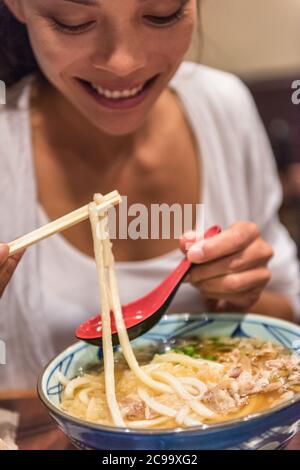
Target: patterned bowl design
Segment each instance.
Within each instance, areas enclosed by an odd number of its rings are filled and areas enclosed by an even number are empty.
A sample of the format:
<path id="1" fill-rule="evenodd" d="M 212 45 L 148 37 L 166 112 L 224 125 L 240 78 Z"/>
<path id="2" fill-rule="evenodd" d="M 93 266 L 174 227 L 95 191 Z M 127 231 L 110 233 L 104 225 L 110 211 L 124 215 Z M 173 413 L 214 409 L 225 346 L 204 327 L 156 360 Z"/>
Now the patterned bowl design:
<path id="1" fill-rule="evenodd" d="M 59 409 L 60 396 L 62 389 L 56 377 L 56 371 L 60 371 L 69 378 L 76 376 L 81 368 L 98 362 L 102 352 L 96 347 L 78 342 L 61 353 L 48 364 L 40 376 L 38 384 L 39 396 L 60 428 L 77 447 L 84 449 L 124 450 L 129 449 L 158 450 L 178 450 L 225 449 L 280 449 L 285 447 L 290 439 L 300 430 L 300 395 L 268 411 L 217 425 L 196 427 L 185 430 L 175 430 L 169 431 L 159 430 L 139 431 L 101 426 L 71 417 Z M 300 354 L 300 326 L 281 320 L 252 314 L 175 314 L 166 316 L 149 332 L 132 343 L 136 347 L 163 344 L 176 337 L 203 336 L 254 337 L 275 342 L 292 349 Z"/>

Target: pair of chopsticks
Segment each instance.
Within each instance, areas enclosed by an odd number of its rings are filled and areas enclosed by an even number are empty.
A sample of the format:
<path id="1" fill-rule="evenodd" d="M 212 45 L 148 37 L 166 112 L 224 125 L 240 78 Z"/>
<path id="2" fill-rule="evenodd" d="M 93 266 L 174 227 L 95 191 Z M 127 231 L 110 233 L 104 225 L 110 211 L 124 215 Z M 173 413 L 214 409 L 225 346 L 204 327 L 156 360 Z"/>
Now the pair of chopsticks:
<path id="1" fill-rule="evenodd" d="M 9 257 L 29 247 L 38 242 L 67 229 L 89 218 L 89 204 L 84 206 L 33 231 L 9 243 Z M 104 196 L 101 203 L 97 205 L 98 211 L 100 212 L 118 204 L 121 202 L 121 197 L 118 191 L 114 191 Z"/>

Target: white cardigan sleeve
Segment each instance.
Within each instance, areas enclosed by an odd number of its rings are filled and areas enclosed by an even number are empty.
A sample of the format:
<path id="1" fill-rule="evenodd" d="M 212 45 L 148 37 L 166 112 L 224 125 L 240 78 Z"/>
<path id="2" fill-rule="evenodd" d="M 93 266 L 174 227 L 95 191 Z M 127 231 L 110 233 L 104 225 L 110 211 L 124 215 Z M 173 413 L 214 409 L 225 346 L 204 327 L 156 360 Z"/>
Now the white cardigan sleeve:
<path id="1" fill-rule="evenodd" d="M 282 202 L 282 191 L 272 150 L 266 132 L 251 95 L 246 90 L 244 106 L 244 134 L 243 138 L 246 155 L 247 179 L 250 201 L 250 211 L 252 215 L 252 219 L 259 227 L 263 237 L 272 247 L 274 251 L 274 256 L 270 262 L 272 277 L 267 289 L 271 291 L 275 291 L 288 297 L 294 308 L 295 320 L 300 322 L 300 264 L 298 259 L 296 246 L 285 227 L 279 222 L 278 211 Z"/>

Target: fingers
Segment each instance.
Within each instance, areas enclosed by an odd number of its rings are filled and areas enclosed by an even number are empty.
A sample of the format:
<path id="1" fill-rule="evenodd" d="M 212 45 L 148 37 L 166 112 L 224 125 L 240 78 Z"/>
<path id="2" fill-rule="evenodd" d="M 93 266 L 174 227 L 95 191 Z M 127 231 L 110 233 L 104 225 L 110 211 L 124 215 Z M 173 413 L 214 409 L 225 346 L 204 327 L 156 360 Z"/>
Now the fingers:
<path id="1" fill-rule="evenodd" d="M 196 285 L 206 297 L 213 298 L 225 298 L 225 296 L 236 297 L 237 295 L 257 288 L 262 290 L 267 285 L 271 278 L 271 272 L 265 267 L 261 267 L 255 269 L 239 273 L 231 274 L 223 277 L 206 280 L 197 284 Z"/>
<path id="2" fill-rule="evenodd" d="M 204 298 L 216 311 L 245 311 L 258 300 L 263 290 L 270 280 L 271 274 L 267 266 L 274 253 L 271 246 L 262 239 L 257 226 L 251 222 L 238 222 L 222 233 L 212 238 L 204 240 L 196 240 L 196 233 L 183 234 L 181 245 L 183 249 L 188 238 L 193 245 L 187 250 L 187 259 L 194 264 L 200 264 L 192 269 L 185 280 L 200 290 Z"/>
<path id="3" fill-rule="evenodd" d="M 4 264 L 8 257 L 9 252 L 9 248 L 8 245 L 2 244 L 0 244 L 0 267 Z"/>
<path id="4" fill-rule="evenodd" d="M 235 253 L 240 251 L 246 247 L 260 236 L 258 228 L 253 222 L 239 222 L 214 237 L 194 243 L 187 253 L 188 260 L 193 263 L 203 263 L 218 259 Z"/>
<path id="5" fill-rule="evenodd" d="M 205 299 L 206 308 L 211 312 L 237 312 L 248 311 L 248 309 L 258 301 L 261 295 L 261 289 L 251 290 L 243 293 L 232 296 L 226 295 L 221 299 Z"/>
<path id="6" fill-rule="evenodd" d="M 199 266 L 194 266 L 189 275 L 188 281 L 194 284 L 202 282 L 202 281 L 249 270 L 262 266 L 266 266 L 268 262 L 273 256 L 273 251 L 270 245 L 260 238 L 257 239 L 243 250 L 237 253 L 222 258 L 218 260 L 203 264 Z"/>
<path id="7" fill-rule="evenodd" d="M 8 257 L 9 250 L 7 245 L 0 244 L 0 297 L 3 295 L 4 291 L 12 276 L 18 264 L 24 253 L 25 252 L 21 252 L 11 257 Z"/>
<path id="8" fill-rule="evenodd" d="M 261 294 L 261 289 L 257 289 L 255 290 L 251 290 L 242 294 L 239 294 L 235 296 L 231 296 L 229 295 L 222 299 L 218 301 L 217 306 L 217 311 L 221 311 L 225 312 L 227 311 L 236 312 L 246 310 L 257 302 Z"/>
<path id="9" fill-rule="evenodd" d="M 259 299 L 262 293 L 261 289 L 251 290 L 243 293 L 232 296 L 226 295 L 221 299 L 210 299 L 206 304 L 211 312 L 238 312 L 249 311 L 249 308 L 256 303 Z"/>

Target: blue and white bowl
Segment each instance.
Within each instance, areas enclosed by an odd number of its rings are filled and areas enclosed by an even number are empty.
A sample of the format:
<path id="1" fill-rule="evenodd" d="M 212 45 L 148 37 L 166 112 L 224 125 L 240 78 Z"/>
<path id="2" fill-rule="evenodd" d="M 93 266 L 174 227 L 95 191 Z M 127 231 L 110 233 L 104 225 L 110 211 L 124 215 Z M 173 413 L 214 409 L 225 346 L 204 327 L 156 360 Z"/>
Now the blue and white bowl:
<path id="1" fill-rule="evenodd" d="M 85 449 L 126 450 L 131 449 L 154 450 L 245 449 L 283 449 L 290 439 L 300 430 L 300 395 L 272 409 L 240 419 L 220 424 L 190 428 L 186 430 L 154 430 L 144 431 L 109 427 L 94 424 L 72 417 L 60 410 L 59 405 L 62 390 L 55 373 L 59 371 L 69 378 L 77 376 L 80 369 L 99 361 L 99 348 L 78 342 L 60 354 L 47 365 L 40 377 L 38 383 L 39 396 L 60 428 L 78 448 Z M 254 337 L 275 342 L 292 349 L 300 354 L 300 326 L 274 318 L 250 314 L 177 314 L 166 316 L 147 334 L 133 342 L 135 347 L 150 345 L 166 342 L 175 337 L 203 336 Z"/>

